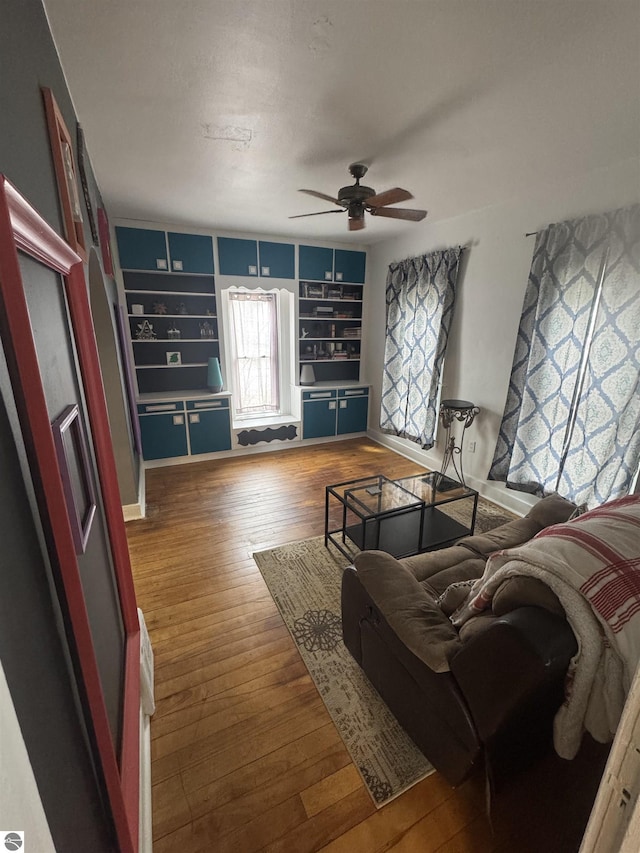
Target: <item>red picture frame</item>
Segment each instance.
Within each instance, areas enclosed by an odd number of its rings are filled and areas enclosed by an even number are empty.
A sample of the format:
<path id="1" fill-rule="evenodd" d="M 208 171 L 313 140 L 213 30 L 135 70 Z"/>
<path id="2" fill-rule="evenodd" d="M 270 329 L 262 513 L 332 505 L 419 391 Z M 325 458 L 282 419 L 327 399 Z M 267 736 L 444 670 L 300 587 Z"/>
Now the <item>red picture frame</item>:
<path id="1" fill-rule="evenodd" d="M 73 250 L 86 262 L 87 257 L 75 159 L 72 140 L 51 89 L 43 86 L 42 91 L 58 191 L 63 217 L 64 228 L 67 241 Z"/>

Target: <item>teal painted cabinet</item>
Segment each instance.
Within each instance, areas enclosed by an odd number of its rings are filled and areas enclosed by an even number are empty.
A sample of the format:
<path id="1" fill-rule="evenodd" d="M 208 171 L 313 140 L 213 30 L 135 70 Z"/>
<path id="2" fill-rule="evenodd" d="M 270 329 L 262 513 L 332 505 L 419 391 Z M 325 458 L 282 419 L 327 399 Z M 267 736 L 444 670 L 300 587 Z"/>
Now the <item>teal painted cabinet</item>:
<path id="1" fill-rule="evenodd" d="M 182 402 L 141 404 L 138 408 L 143 454 L 144 460 L 151 460 L 184 456 L 188 455 L 188 449 L 184 407 Z"/>
<path id="2" fill-rule="evenodd" d="M 299 278 L 321 281 L 333 281 L 333 249 L 324 247 L 301 245 L 299 247 Z"/>
<path id="3" fill-rule="evenodd" d="M 359 251 L 336 249 L 315 246 L 299 245 L 299 278 L 303 280 L 329 281 L 359 284 L 364 284 L 366 271 L 366 253 Z"/>
<path id="4" fill-rule="evenodd" d="M 197 235 L 169 232 L 168 237 L 169 252 L 172 271 L 199 274 L 214 274 L 213 242 L 211 237 L 204 235 Z"/>
<path id="5" fill-rule="evenodd" d="M 120 267 L 124 270 L 168 270 L 168 261 L 166 237 L 164 231 L 116 226 L 116 235 Z"/>
<path id="6" fill-rule="evenodd" d="M 240 276 L 253 276 L 290 279 L 295 278 L 295 248 L 293 244 L 280 243 L 247 239 L 218 237 L 218 250 L 220 273 L 225 275 Z"/>
<path id="7" fill-rule="evenodd" d="M 337 427 L 337 435 L 366 431 L 368 420 L 368 409 L 369 397 L 367 388 L 359 388 L 355 389 L 339 389 L 338 394 Z"/>
<path id="8" fill-rule="evenodd" d="M 220 273 L 225 275 L 244 276 L 258 276 L 258 268 L 257 242 L 254 240 L 233 238 L 217 237 L 219 266 Z"/>
<path id="9" fill-rule="evenodd" d="M 337 402 L 335 390 L 303 391 L 303 439 L 336 436 L 336 418 Z"/>
<path id="10" fill-rule="evenodd" d="M 287 279 L 295 279 L 295 248 L 293 244 L 278 243 L 266 241 L 259 241 L 259 273 L 261 277 L 269 277 Z"/>
<path id="11" fill-rule="evenodd" d="M 350 283 L 364 284 L 365 280 L 366 266 L 366 255 L 364 252 L 348 250 L 336 249 L 334 255 L 334 280 Z"/>
<path id="12" fill-rule="evenodd" d="M 303 439 L 327 437 L 367 431 L 369 393 L 367 387 L 341 389 L 316 389 L 303 391 Z"/>
<path id="13" fill-rule="evenodd" d="M 195 235 L 146 229 L 116 226 L 116 235 L 120 265 L 123 270 L 169 271 L 212 275 L 214 271 L 213 252 L 213 242 L 211 237 L 204 235 Z"/>
<path id="14" fill-rule="evenodd" d="M 231 439 L 229 398 L 221 398 L 223 399 L 187 401 L 187 415 L 191 455 L 231 450 Z"/>

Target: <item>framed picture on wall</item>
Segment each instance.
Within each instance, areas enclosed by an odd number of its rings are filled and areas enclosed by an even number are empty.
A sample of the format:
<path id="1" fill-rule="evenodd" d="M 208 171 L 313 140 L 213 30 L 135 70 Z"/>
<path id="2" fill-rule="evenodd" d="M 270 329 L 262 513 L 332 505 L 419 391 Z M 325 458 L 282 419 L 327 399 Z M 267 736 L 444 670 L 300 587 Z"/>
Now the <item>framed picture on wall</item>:
<path id="1" fill-rule="evenodd" d="M 110 231 L 108 219 L 104 209 L 101 206 L 98 210 L 98 217 L 99 239 L 103 263 L 104 273 L 112 277 L 114 273 L 111 253 L 110 240 Z"/>
<path id="2" fill-rule="evenodd" d="M 99 246 L 99 238 L 93 202 L 91 196 L 87 174 L 85 161 L 87 157 L 83 131 L 79 123 L 77 126 L 77 138 L 78 164 L 79 172 L 84 198 L 93 244 Z"/>
<path id="3" fill-rule="evenodd" d="M 77 555 L 84 554 L 96 508 L 96 498 L 89 460 L 88 447 L 79 411 L 78 404 L 68 405 L 52 424 L 53 435 L 63 486 L 69 519 Z"/>
<path id="4" fill-rule="evenodd" d="M 49 88 L 43 87 L 42 90 L 59 197 L 63 218 L 66 240 L 75 252 L 85 261 L 87 257 L 77 175 L 72 140 L 53 94 Z"/>

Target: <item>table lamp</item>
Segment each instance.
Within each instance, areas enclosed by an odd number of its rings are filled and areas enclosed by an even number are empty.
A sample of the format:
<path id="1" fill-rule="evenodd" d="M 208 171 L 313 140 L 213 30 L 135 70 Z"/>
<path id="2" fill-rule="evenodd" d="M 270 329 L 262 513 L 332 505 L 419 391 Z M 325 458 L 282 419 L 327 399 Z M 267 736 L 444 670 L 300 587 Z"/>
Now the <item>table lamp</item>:
<path id="1" fill-rule="evenodd" d="M 316 380 L 313 365 L 309 364 L 304 364 L 301 369 L 300 380 L 300 386 L 309 386 L 314 385 Z"/>

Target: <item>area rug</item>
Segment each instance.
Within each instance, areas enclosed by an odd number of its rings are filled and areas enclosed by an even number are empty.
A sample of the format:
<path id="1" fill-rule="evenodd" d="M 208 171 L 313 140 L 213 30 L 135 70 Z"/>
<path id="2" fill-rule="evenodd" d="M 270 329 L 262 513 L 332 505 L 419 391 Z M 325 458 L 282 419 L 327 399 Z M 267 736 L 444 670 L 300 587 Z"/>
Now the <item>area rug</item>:
<path id="1" fill-rule="evenodd" d="M 377 807 L 381 807 L 433 771 L 432 767 L 398 723 L 342 642 L 340 596 L 342 571 L 347 561 L 335 548 L 324 548 L 324 537 L 317 537 L 253 554 L 254 559 L 338 730 Z M 475 532 L 484 532 L 516 517 L 480 498 Z"/>

